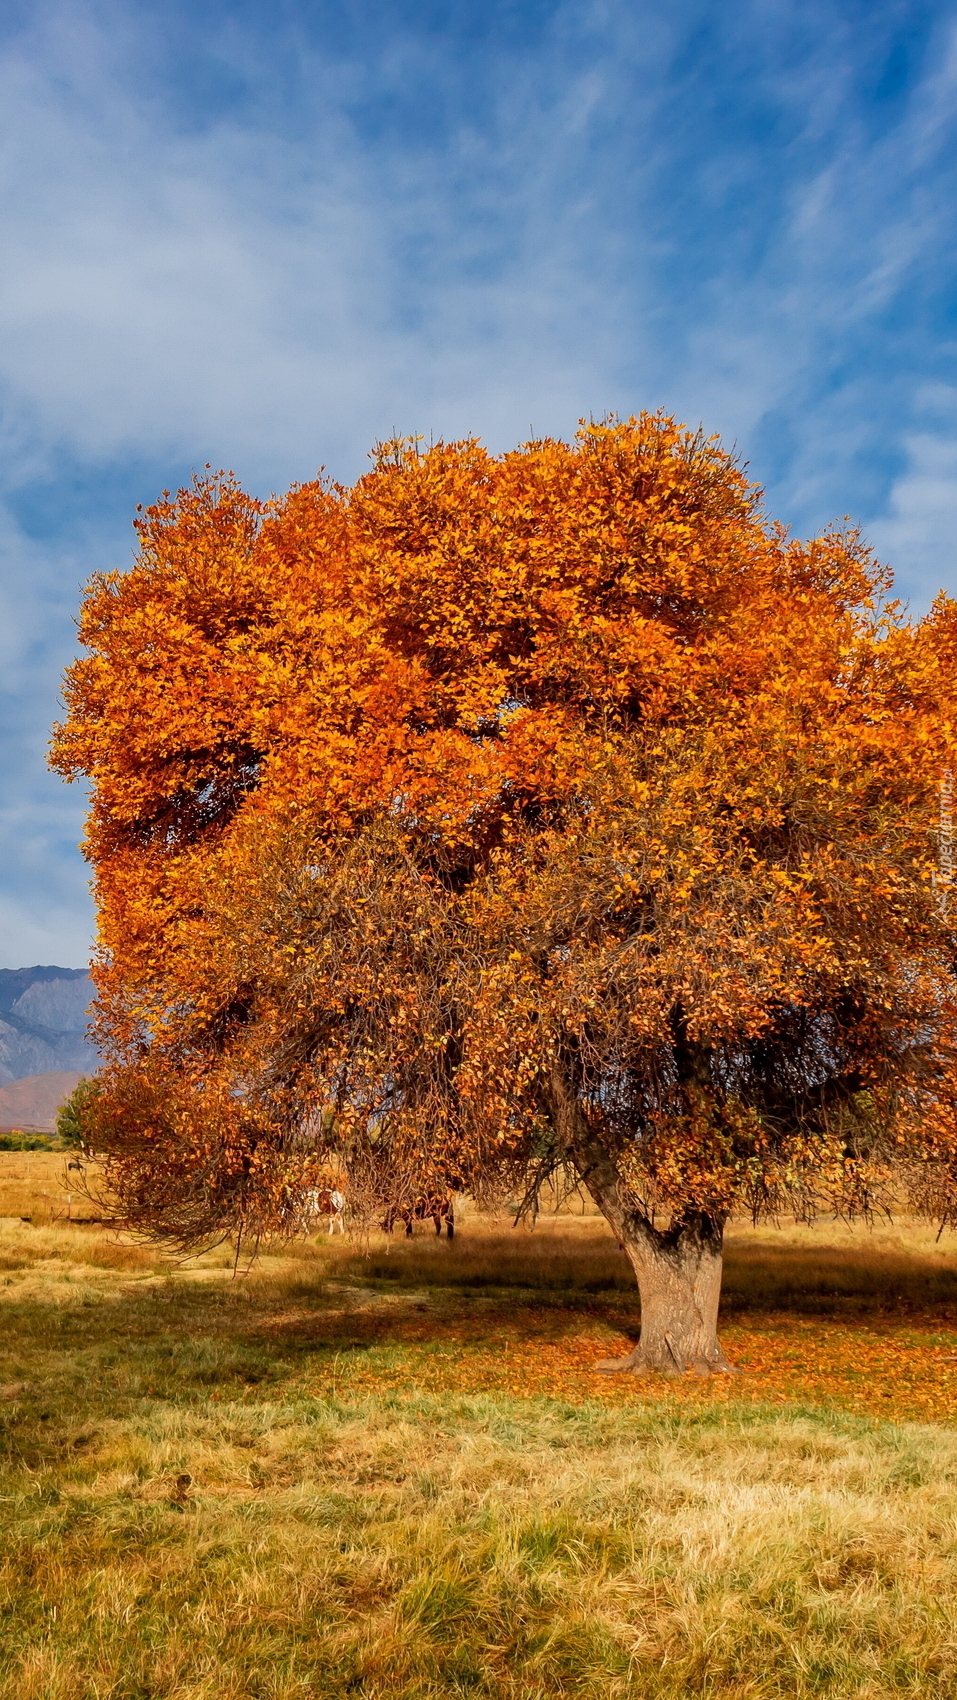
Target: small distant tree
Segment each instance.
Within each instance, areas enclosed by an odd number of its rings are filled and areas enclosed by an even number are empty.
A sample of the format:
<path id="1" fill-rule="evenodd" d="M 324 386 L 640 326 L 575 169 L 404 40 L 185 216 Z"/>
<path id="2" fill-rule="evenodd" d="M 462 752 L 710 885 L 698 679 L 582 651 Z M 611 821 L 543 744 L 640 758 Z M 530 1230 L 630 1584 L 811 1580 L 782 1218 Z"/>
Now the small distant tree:
<path id="1" fill-rule="evenodd" d="M 97 1080 L 84 1078 L 79 1081 L 73 1091 L 56 1112 L 55 1123 L 56 1136 L 62 1146 L 88 1154 L 95 1144 L 95 1112 L 98 1084 Z"/>
<path id="2" fill-rule="evenodd" d="M 132 1223 L 187 1246 L 218 1233 L 291 1231 L 319 1162 L 345 1161 L 355 1205 L 453 1177 L 485 1195 L 521 1184 L 529 1197 L 561 1165 L 579 1175 L 629 1253 L 642 1297 L 642 1339 L 621 1368 L 727 1370 L 717 1331 L 724 1224 L 735 1211 L 863 1214 L 901 1202 L 952 1221 L 957 1193 L 954 913 L 935 874 L 940 776 L 953 749 L 957 606 L 944 599 L 916 623 L 885 599 L 890 583 L 852 531 L 798 544 L 762 515 L 759 493 L 716 442 L 650 416 L 583 428 L 576 443 L 537 442 L 495 459 L 477 445 L 390 444 L 350 492 L 314 483 L 262 507 L 226 480 L 208 479 L 144 515 L 138 564 L 93 582 L 81 626 L 90 654 L 72 669 L 55 763 L 94 782 L 89 838 L 100 909 L 99 1040 L 107 1059 L 94 1115 L 111 1185 Z"/>

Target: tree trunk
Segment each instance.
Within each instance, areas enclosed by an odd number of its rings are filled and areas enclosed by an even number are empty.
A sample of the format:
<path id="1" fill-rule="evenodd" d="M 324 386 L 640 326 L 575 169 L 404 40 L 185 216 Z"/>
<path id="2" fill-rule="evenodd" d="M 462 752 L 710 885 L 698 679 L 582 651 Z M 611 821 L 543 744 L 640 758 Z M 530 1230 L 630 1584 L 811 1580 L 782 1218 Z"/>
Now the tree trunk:
<path id="1" fill-rule="evenodd" d="M 635 1271 L 641 1303 L 641 1332 L 638 1344 L 626 1358 L 602 1361 L 597 1367 L 608 1372 L 683 1374 L 689 1368 L 699 1375 L 735 1373 L 718 1342 L 717 1327 L 723 1264 L 723 1219 L 690 1209 L 661 1231 L 631 1201 L 622 1189 L 614 1156 L 590 1140 L 578 1138 L 571 1151 L 578 1173 L 615 1233 Z"/>
<path id="2" fill-rule="evenodd" d="M 639 1342 L 626 1358 L 602 1361 L 598 1367 L 608 1372 L 622 1370 L 637 1374 L 657 1371 L 666 1375 L 679 1375 L 689 1368 L 699 1375 L 734 1372 L 718 1341 L 717 1322 L 722 1276 L 722 1223 L 699 1213 L 690 1214 L 666 1232 L 658 1230 L 636 1212 L 630 1212 L 624 1221 L 612 1221 L 636 1274 L 641 1302 L 641 1332 Z"/>
<path id="3" fill-rule="evenodd" d="M 635 1349 L 623 1359 L 602 1361 L 597 1367 L 607 1372 L 658 1373 L 677 1376 L 689 1369 L 700 1375 L 736 1373 L 720 1346 L 716 1330 L 722 1278 L 724 1218 L 690 1209 L 676 1216 L 667 1230 L 660 1230 L 637 1205 L 620 1178 L 618 1153 L 598 1136 L 584 1117 L 565 1072 L 556 1061 L 551 1077 L 551 1109 L 554 1125 L 570 1161 L 613 1230 L 635 1270 L 641 1303 L 641 1334 Z"/>

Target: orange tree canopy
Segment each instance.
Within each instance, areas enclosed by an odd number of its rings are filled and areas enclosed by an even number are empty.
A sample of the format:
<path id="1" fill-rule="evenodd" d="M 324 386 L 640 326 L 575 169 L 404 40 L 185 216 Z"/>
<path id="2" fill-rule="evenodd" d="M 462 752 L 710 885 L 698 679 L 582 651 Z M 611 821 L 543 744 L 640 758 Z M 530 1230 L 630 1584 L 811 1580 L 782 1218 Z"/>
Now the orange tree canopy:
<path id="1" fill-rule="evenodd" d="M 88 839 L 99 909 L 97 1135 L 129 1219 L 188 1244 L 244 1224 L 262 1232 L 295 1225 L 302 1193 L 330 1155 L 346 1161 L 368 1201 L 451 1180 L 481 1188 L 568 1161 L 596 1165 L 647 1220 L 827 1201 L 849 1211 L 901 1192 L 947 1216 L 953 1189 L 953 934 L 934 876 L 939 786 L 953 747 L 955 605 L 941 598 L 925 621 L 909 622 L 854 532 L 798 543 L 763 516 L 759 493 L 720 446 L 659 415 L 583 427 L 574 444 L 535 442 L 495 458 L 474 441 L 430 447 L 391 442 L 351 490 L 316 482 L 260 504 L 225 477 L 208 477 L 142 515 L 137 564 L 92 581 L 80 625 L 87 654 L 71 669 L 54 765 L 93 782 Z"/>

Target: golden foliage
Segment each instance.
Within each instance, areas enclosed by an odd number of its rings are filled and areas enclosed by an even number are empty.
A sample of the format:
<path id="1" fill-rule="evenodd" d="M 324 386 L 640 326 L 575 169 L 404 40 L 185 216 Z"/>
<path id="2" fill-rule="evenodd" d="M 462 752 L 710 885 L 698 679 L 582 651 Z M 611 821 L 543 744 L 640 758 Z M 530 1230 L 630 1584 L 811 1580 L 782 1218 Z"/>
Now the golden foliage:
<path id="1" fill-rule="evenodd" d="M 132 1218 L 190 1244 L 215 1229 L 295 1227 L 302 1192 L 331 1154 L 346 1160 L 360 1203 L 440 1175 L 479 1187 L 569 1161 L 613 1181 L 645 1213 L 776 1211 L 786 1199 L 867 1211 L 876 1190 L 900 1188 L 950 1214 L 955 1173 L 953 932 L 932 891 L 938 777 L 952 750 L 957 606 L 942 598 L 925 621 L 908 621 L 855 532 L 798 543 L 762 514 L 759 493 L 717 442 L 648 416 L 582 427 L 573 445 L 543 440 L 495 458 L 474 441 L 431 447 L 389 442 L 351 491 L 316 482 L 263 505 L 216 476 L 145 512 L 134 569 L 93 581 L 80 628 L 88 653 L 71 671 L 54 763 L 93 782 L 89 842 L 100 912 L 99 1035 L 107 1060 L 98 1114 L 111 1179 Z"/>

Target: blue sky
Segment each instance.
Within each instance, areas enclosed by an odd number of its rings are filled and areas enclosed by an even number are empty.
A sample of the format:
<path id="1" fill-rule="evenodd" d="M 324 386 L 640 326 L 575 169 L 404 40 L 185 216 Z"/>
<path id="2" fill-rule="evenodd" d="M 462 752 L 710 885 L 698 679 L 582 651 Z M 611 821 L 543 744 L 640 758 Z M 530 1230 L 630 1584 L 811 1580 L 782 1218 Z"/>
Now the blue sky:
<path id="1" fill-rule="evenodd" d="M 0 692 L 4 783 L 0 795 L 0 966 L 84 962 L 93 925 L 79 841 L 84 798 L 44 771 L 43 754 L 84 578 L 131 561 L 133 508 L 207 463 L 231 468 L 259 495 L 326 468 L 351 481 L 375 441 L 396 431 L 450 437 L 476 432 L 495 450 L 535 434 L 571 435 L 579 417 L 663 406 L 739 445 L 776 515 L 804 535 L 847 513 L 861 523 L 916 608 L 957 580 L 957 5 L 907 0 L 669 0 L 547 1 L 377 0 L 29 4 L 6 0 L 0 18 Z"/>

